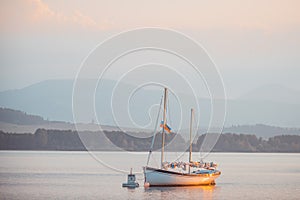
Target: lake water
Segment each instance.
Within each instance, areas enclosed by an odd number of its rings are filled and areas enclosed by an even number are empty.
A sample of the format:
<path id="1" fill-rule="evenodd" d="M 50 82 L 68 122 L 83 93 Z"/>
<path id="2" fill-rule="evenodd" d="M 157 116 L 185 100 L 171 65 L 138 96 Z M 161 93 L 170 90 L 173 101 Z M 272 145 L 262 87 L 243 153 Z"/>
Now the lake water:
<path id="1" fill-rule="evenodd" d="M 0 151 L 0 198 L 3 199 L 277 199 L 300 199 L 300 154 L 258 153 L 214 153 L 209 155 L 205 160 L 219 163 L 218 169 L 222 171 L 222 175 L 217 180 L 215 186 L 177 187 L 165 187 L 143 188 L 143 175 L 139 173 L 145 164 L 147 157 L 147 153 L 106 152 L 98 152 L 93 154 L 94 156 L 87 152 L 64 152 L 58 151 L 54 152 L 38 151 Z M 141 187 L 134 189 L 121 188 L 121 184 L 127 180 L 127 174 L 119 172 L 118 170 L 124 170 L 128 171 L 132 166 L 136 172 L 138 181 Z M 167 158 L 172 159 L 176 158 L 181 154 L 177 153 L 168 153 Z M 152 160 L 159 160 L 157 152 Z M 183 154 L 183 159 L 186 159 L 187 155 Z M 109 166 L 104 166 L 99 160 Z M 197 160 L 197 154 L 193 157 Z"/>

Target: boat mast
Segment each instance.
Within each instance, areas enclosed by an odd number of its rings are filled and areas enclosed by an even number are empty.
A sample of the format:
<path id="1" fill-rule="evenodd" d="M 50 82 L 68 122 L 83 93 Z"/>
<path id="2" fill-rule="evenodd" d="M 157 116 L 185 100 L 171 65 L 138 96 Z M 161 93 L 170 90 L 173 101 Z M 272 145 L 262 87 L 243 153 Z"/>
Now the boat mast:
<path id="1" fill-rule="evenodd" d="M 167 97 L 167 88 L 165 88 L 164 91 L 164 103 L 163 118 L 162 134 L 162 141 L 161 156 L 161 170 L 163 167 L 164 157 L 164 153 L 165 133 L 166 117 L 166 113 Z"/>
<path id="2" fill-rule="evenodd" d="M 189 154 L 189 165 L 192 161 L 192 126 L 194 111 L 192 107 L 191 112 L 190 127 L 190 136 L 189 140 L 190 139 Z M 189 166 L 189 174 L 190 172 L 190 164 Z"/>

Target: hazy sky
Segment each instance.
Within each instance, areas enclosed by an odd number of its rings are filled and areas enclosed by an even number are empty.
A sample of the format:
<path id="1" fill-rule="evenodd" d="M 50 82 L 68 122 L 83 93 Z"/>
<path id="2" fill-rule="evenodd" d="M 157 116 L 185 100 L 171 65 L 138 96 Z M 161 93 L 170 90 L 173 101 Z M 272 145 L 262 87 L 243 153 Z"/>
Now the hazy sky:
<path id="1" fill-rule="evenodd" d="M 229 97 L 239 96 L 245 91 L 267 84 L 277 84 L 299 90 L 300 80 L 300 35 L 300 1 L 277 0 L 229 1 L 180 1 L 172 0 L 166 1 L 154 0 L 150 1 L 142 0 L 119 1 L 113 0 L 106 1 L 52 0 L 2 0 L 0 4 L 0 65 L 1 69 L 0 82 L 0 91 L 24 87 L 33 83 L 48 79 L 65 78 L 74 78 L 80 64 L 87 55 L 97 44 L 113 34 L 134 28 L 153 26 L 178 30 L 194 38 L 205 47 L 221 71 Z"/>

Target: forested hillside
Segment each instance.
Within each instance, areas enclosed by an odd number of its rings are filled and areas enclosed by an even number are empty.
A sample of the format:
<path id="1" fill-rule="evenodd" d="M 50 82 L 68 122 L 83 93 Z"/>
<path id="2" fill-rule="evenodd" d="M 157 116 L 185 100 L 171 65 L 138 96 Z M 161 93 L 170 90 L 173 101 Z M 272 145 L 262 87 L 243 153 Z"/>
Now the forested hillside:
<path id="1" fill-rule="evenodd" d="M 16 134 L 0 132 L 0 149 L 3 150 L 87 150 L 94 150 L 105 151 L 109 150 L 114 151 L 120 150 L 133 151 L 148 151 L 151 145 L 152 137 L 136 137 L 139 136 L 143 136 L 145 133 L 126 133 L 119 131 L 114 131 L 94 132 L 88 131 L 80 132 L 80 138 L 78 132 L 69 130 L 65 131 L 59 130 L 53 130 L 39 129 L 33 134 Z M 225 133 L 227 134 L 221 134 L 213 150 L 215 152 L 300 152 L 300 136 L 294 135 L 284 135 L 271 137 L 267 139 L 258 138 L 254 135 Z M 178 134 L 172 133 L 166 135 L 166 151 L 183 151 L 188 150 L 188 143 Z M 199 151 L 204 140 L 205 134 L 199 136 L 196 142 L 193 146 L 193 151 Z M 161 133 L 157 133 L 154 142 L 154 150 L 159 150 L 161 146 Z"/>

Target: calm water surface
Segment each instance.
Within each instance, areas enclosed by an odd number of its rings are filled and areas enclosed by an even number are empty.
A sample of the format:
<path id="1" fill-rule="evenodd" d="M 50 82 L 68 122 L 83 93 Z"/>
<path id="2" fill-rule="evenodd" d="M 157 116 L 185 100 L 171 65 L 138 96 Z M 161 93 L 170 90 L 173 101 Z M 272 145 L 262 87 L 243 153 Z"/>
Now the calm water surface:
<path id="1" fill-rule="evenodd" d="M 300 154 L 252 153 L 217 153 L 211 154 L 205 159 L 208 161 L 214 161 L 219 163 L 219 169 L 222 173 L 215 186 L 179 187 L 165 187 L 143 188 L 143 174 L 137 174 L 138 181 L 142 187 L 134 189 L 121 188 L 121 184 L 126 181 L 126 174 L 117 171 L 105 166 L 95 159 L 87 152 L 57 152 L 35 151 L 0 151 L 0 198 L 3 199 L 277 199 L 300 199 Z M 103 152 L 98 152 L 94 154 L 108 165 L 120 169 L 129 170 L 132 166 L 137 173 L 143 171 L 141 167 L 145 164 L 147 157 L 147 153 Z M 177 158 L 179 153 L 168 153 L 169 159 Z M 155 154 L 153 160 L 158 160 L 158 154 Z M 186 159 L 187 155 L 184 155 L 182 159 Z"/>

